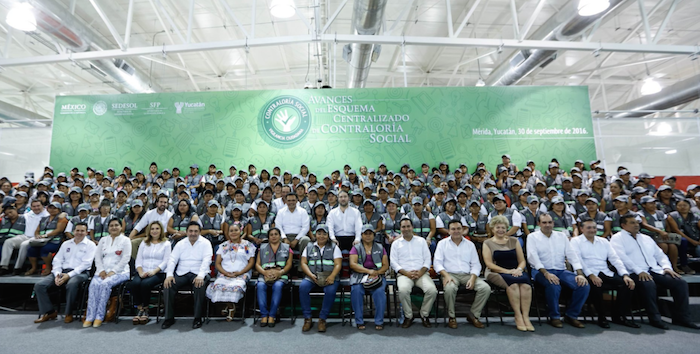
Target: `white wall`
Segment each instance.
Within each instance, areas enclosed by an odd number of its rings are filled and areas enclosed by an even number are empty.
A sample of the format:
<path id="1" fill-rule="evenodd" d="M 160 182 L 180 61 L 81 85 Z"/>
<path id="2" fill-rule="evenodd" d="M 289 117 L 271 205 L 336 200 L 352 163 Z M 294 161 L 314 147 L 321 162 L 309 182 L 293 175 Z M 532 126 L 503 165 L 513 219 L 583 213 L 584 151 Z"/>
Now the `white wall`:
<path id="1" fill-rule="evenodd" d="M 43 173 L 44 167 L 49 164 L 49 158 L 51 142 L 51 128 L 5 128 L 0 130 L 0 176 L 6 176 L 13 182 L 19 182 L 24 180 L 25 173 L 30 171 L 35 173 L 35 179 L 40 178 L 39 174 Z"/>
<path id="2" fill-rule="evenodd" d="M 654 175 L 700 175 L 700 119 L 670 119 L 594 119 L 593 123 L 598 157 L 609 174 L 614 173 L 620 164 L 626 167 L 635 175 L 644 172 Z M 7 128 L 0 130 L 0 176 L 7 176 L 12 182 L 23 181 L 25 172 L 32 171 L 38 175 L 49 162 L 51 139 L 51 128 Z M 666 154 L 670 150 L 676 150 L 675 154 Z M 524 165 L 522 161 L 513 161 L 517 164 Z"/>
<path id="3" fill-rule="evenodd" d="M 594 119 L 593 123 L 596 139 L 596 151 L 608 174 L 614 174 L 618 166 L 626 166 L 635 176 L 643 171 L 656 176 L 673 175 L 700 175 L 700 119 L 694 118 L 668 118 L 664 119 Z"/>

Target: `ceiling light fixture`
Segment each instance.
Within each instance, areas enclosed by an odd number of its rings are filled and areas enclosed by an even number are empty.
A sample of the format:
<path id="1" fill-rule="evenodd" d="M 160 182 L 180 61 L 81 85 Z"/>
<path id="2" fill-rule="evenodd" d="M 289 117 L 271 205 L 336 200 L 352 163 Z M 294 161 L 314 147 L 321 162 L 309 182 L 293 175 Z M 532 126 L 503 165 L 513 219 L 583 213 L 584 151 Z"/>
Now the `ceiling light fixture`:
<path id="1" fill-rule="evenodd" d="M 34 13 L 34 8 L 28 3 L 24 2 L 15 5 L 7 14 L 6 21 L 8 25 L 18 30 L 29 32 L 35 31 L 37 27 L 36 20 Z"/>
<path id="2" fill-rule="evenodd" d="M 485 83 L 483 79 L 481 78 L 479 78 L 475 86 L 477 87 L 481 87 L 485 86 Z"/>
<path id="3" fill-rule="evenodd" d="M 652 78 L 647 78 L 642 86 L 640 91 L 642 95 L 649 95 L 657 93 L 661 91 L 661 86 L 657 81 Z"/>
<path id="4" fill-rule="evenodd" d="M 669 150 L 665 151 L 665 154 L 676 154 L 677 152 L 677 150 L 675 149 L 671 149 L 673 150 Z"/>
<path id="5" fill-rule="evenodd" d="M 293 0 L 272 0 L 270 7 L 270 12 L 273 17 L 282 18 L 288 18 L 293 17 L 296 13 L 296 8 L 295 4 Z"/>
<path id="6" fill-rule="evenodd" d="M 581 16 L 592 16 L 600 13 L 604 11 L 610 7 L 610 0 L 580 0 L 578 7 L 578 14 Z"/>

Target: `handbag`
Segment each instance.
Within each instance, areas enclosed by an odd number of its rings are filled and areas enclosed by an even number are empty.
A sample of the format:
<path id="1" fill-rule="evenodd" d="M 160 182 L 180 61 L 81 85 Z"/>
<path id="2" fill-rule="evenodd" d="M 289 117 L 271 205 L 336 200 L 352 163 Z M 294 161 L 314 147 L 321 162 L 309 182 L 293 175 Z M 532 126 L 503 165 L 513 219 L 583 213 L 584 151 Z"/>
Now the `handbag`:
<path id="1" fill-rule="evenodd" d="M 44 238 L 36 239 L 38 238 L 34 238 L 30 240 L 29 245 L 29 246 L 34 247 L 41 247 L 47 244 L 50 240 L 49 238 Z"/>
<path id="2" fill-rule="evenodd" d="M 680 245 L 681 243 L 682 237 L 680 234 L 674 233 L 668 233 L 668 239 L 666 240 L 661 239 L 661 238 L 658 234 L 653 236 L 654 241 L 658 243 L 662 243 Z"/>
<path id="3" fill-rule="evenodd" d="M 363 282 L 362 283 L 365 290 L 373 290 L 379 287 L 380 287 L 383 282 L 383 277 L 381 276 L 371 277 L 369 275 L 365 276 L 366 279 L 363 278 Z"/>
<path id="4" fill-rule="evenodd" d="M 323 271 L 316 273 L 317 280 L 316 283 L 320 286 L 325 287 L 327 278 L 331 275 L 332 272 L 330 271 Z"/>

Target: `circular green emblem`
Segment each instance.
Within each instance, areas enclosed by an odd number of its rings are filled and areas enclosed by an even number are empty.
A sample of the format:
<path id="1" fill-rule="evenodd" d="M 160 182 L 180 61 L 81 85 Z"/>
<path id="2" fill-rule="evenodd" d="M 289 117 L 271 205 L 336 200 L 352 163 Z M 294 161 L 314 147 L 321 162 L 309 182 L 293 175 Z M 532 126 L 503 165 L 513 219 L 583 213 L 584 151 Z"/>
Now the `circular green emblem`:
<path id="1" fill-rule="evenodd" d="M 259 131 L 264 140 L 270 145 L 275 147 L 282 148 L 292 147 L 304 139 L 309 132 L 311 123 L 311 113 L 307 105 L 297 97 L 285 95 L 286 96 L 279 96 L 267 102 L 260 111 L 259 124 Z"/>

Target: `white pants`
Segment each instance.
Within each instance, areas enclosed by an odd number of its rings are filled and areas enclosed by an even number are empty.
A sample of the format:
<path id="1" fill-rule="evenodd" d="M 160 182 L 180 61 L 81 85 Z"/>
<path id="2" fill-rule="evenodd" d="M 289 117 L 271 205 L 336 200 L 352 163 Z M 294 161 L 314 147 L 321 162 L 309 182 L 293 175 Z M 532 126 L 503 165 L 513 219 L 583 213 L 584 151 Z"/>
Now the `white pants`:
<path id="1" fill-rule="evenodd" d="M 18 235 L 5 241 L 2 247 L 2 253 L 0 261 L 0 266 L 7 268 L 9 266 L 10 260 L 15 249 L 19 249 L 24 241 L 27 241 L 27 248 L 28 244 L 29 237 L 25 235 Z M 26 249 L 25 247 L 24 258 L 26 258 Z M 24 259 L 22 259 L 23 264 Z"/>

